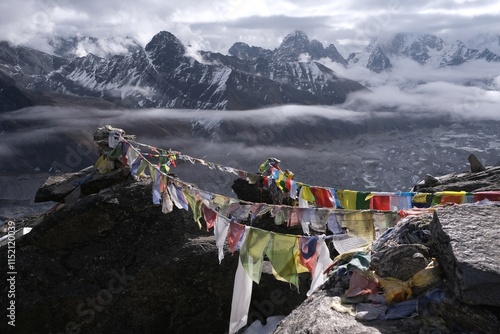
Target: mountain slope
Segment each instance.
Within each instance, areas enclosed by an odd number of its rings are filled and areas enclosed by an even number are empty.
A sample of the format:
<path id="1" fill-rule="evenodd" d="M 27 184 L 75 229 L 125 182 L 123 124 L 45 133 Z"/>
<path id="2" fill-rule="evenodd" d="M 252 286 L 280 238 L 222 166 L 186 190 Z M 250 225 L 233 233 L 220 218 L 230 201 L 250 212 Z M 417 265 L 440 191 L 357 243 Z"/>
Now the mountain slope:
<path id="1" fill-rule="evenodd" d="M 157 108 L 161 107 L 199 109 L 247 109 L 292 103 L 310 105 L 325 104 L 329 105 L 343 102 L 349 92 L 365 89 L 360 83 L 337 77 L 333 71 L 315 62 L 303 63 L 293 59 L 294 55 L 310 52 L 315 60 L 330 55 L 330 58 L 345 62 L 333 45 L 326 49 L 317 41 L 309 42 L 305 34 L 297 32 L 289 35 L 277 50 L 272 51 L 237 43 L 231 50 L 242 58 L 201 51 L 206 62 L 202 63 L 186 55 L 186 47 L 170 32 L 163 31 L 154 36 L 144 48 L 134 48 L 131 53 L 103 58 L 90 53 L 85 56 L 68 59 L 39 52 L 29 51 L 25 48 L 0 45 L 0 62 L 6 70 L 21 86 L 31 90 L 102 99 L 127 108 Z M 26 53 L 28 57 L 19 57 Z"/>

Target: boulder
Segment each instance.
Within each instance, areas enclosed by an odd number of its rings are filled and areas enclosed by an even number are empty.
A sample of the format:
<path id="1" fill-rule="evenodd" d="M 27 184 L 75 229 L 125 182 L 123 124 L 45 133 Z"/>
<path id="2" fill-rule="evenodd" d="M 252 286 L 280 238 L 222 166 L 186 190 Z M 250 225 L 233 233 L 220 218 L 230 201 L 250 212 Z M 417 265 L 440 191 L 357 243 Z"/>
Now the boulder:
<path id="1" fill-rule="evenodd" d="M 383 250 L 376 253 L 372 256 L 371 264 L 373 269 L 379 277 L 389 277 L 396 278 L 402 281 L 406 281 L 413 277 L 414 274 L 423 269 L 429 264 L 431 260 L 428 248 L 426 246 L 419 244 L 404 244 L 400 245 L 396 245 L 392 247 L 388 247 Z"/>
<path id="2" fill-rule="evenodd" d="M 118 168 L 106 174 L 101 174 L 92 166 L 78 172 L 72 173 L 67 173 L 49 177 L 46 181 L 36 192 L 34 201 L 37 203 L 42 202 L 47 202 L 51 201 L 56 202 L 60 202 L 65 200 L 67 196 L 78 188 L 82 195 L 86 195 L 96 193 L 102 190 L 121 183 L 129 177 L 130 173 L 129 168 Z"/>
<path id="3" fill-rule="evenodd" d="M 500 204 L 490 205 L 460 205 L 438 210 L 433 219 L 430 229 L 437 256 L 446 277 L 450 283 L 456 296 L 464 303 L 472 305 L 488 305 L 500 307 L 500 232 L 499 228 L 500 216 Z"/>
<path id="4" fill-rule="evenodd" d="M 476 173 L 480 172 L 485 171 L 485 168 L 479 160 L 474 154 L 470 154 L 468 158 L 469 164 L 470 162 L 471 171 L 472 173 Z"/>

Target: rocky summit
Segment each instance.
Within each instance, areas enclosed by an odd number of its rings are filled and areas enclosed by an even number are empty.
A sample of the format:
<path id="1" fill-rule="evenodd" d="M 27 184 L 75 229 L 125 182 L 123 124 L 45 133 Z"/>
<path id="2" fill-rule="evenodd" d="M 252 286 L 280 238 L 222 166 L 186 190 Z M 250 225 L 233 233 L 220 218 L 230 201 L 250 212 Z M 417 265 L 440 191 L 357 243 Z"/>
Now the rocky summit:
<path id="1" fill-rule="evenodd" d="M 102 175 L 93 167 L 78 172 L 49 178 L 36 195 L 37 201 L 53 201 L 59 203 L 43 215 L 25 217 L 12 222 L 18 231 L 31 226 L 31 233 L 16 238 L 16 333 L 226 333 L 228 328 L 234 279 L 238 256 L 225 248 L 225 257 L 219 265 L 214 234 L 198 227 L 191 211 L 177 210 L 164 214 L 160 205 L 153 205 L 151 198 L 153 185 L 150 178 L 132 177 L 128 168 L 116 162 L 114 171 Z M 339 255 L 329 246 L 333 265 L 327 270 L 328 280 L 308 298 L 305 294 L 311 282 L 310 274 L 299 274 L 299 290 L 286 283 L 275 279 L 266 260 L 260 284 L 254 284 L 248 324 L 275 316 L 287 316 L 276 326 L 275 333 L 498 333 L 500 329 L 500 273 L 497 223 L 500 219 L 499 202 L 484 200 L 472 204 L 446 205 L 400 212 L 405 218 L 381 235 L 370 247 Z M 443 178 L 434 177 L 434 190 L 429 184 L 425 191 L 436 192 L 456 189 L 443 187 L 445 178 L 472 182 L 472 174 L 481 189 L 486 188 L 480 175 L 499 175 L 499 168 L 487 167 L 482 170 Z M 264 219 L 257 226 L 272 231 L 302 234 L 301 230 L 290 230 Z M 259 196 L 239 180 L 234 188 L 237 194 Z M 0 269 L 8 273 L 7 261 L 1 261 Z M 0 252 L 5 259 L 9 249 L 2 245 Z M 4 306 L 8 294 L 1 294 L 0 300 Z M 5 320 L 8 311 L 5 307 L 0 314 Z M 268 196 L 261 196 L 266 201 L 273 200 Z M 493 184 L 489 190 L 500 190 Z M 4 320 L 1 331 L 6 333 Z"/>

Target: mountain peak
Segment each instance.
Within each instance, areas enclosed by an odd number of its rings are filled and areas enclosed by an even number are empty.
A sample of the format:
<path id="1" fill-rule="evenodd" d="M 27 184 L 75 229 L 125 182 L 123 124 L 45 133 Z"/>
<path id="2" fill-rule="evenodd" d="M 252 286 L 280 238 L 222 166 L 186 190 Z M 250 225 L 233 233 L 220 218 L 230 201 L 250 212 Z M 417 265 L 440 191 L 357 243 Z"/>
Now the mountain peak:
<path id="1" fill-rule="evenodd" d="M 259 47 L 251 46 L 243 42 L 235 42 L 228 51 L 229 54 L 243 60 L 247 60 L 259 58 L 270 59 L 272 55 L 272 51 L 270 50 Z"/>
<path id="2" fill-rule="evenodd" d="M 291 39 L 303 39 L 309 41 L 307 34 L 304 32 L 299 30 L 295 30 L 295 31 L 289 34 L 284 38 L 283 43 Z"/>
<path id="3" fill-rule="evenodd" d="M 156 56 L 160 56 L 167 58 L 176 58 L 184 55 L 186 51 L 185 47 L 179 39 L 171 33 L 167 31 L 161 31 L 155 35 L 149 43 L 145 46 L 145 51 L 151 54 L 154 59 Z"/>
<path id="4" fill-rule="evenodd" d="M 310 42 L 306 34 L 302 31 L 296 30 L 285 37 L 273 56 L 276 60 L 283 61 L 297 61 L 301 54 L 308 53 L 310 52 Z"/>

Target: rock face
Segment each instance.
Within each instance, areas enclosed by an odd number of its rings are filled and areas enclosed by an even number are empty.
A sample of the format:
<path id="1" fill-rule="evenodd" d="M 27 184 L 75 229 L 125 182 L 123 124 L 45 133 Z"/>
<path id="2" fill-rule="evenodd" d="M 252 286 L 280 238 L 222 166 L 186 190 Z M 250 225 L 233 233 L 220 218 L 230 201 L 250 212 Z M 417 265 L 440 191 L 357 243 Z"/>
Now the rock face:
<path id="1" fill-rule="evenodd" d="M 38 218 L 17 221 L 17 227 L 33 226 L 31 233 L 16 241 L 16 333 L 71 332 L 78 329 L 82 333 L 222 333 L 227 331 L 237 257 L 228 253 L 219 266 L 213 232 L 199 229 L 190 212 L 175 210 L 168 215 L 162 214 L 161 207 L 152 205 L 151 198 L 152 185 L 149 180 L 136 182 L 117 177 L 114 184 L 101 187 L 98 193 L 88 194 L 73 204 L 60 205 L 59 209 Z M 278 281 L 270 274 L 264 273 L 260 284 L 255 286 L 250 311 L 251 320 L 264 319 L 270 315 L 287 314 L 304 300 L 309 283 L 307 278 L 301 281 L 301 294 L 289 288 L 288 284 Z M 0 264 L 1 271 L 7 272 L 7 260 Z M 0 301 L 5 306 L 7 294 L 1 294 Z M 5 320 L 0 325 L 1 332 L 7 332 Z M 7 247 L 1 247 L 0 254 L 7 256 Z M 273 293 L 280 296 L 274 300 L 268 299 Z M 6 319 L 6 308 L 0 314 Z"/>
<path id="2" fill-rule="evenodd" d="M 2 97 L 0 100 L 0 112 L 10 111 L 20 109 L 34 105 L 34 103 L 30 97 L 18 87 L 16 85 L 15 80 L 7 76 L 0 72 L 0 92 L 2 93 Z"/>
<path id="3" fill-rule="evenodd" d="M 455 295 L 463 302 L 470 305 L 488 305 L 500 307 L 500 250 L 499 246 L 500 234 L 498 227 L 500 219 L 500 205 L 495 206 L 457 206 L 444 210 L 439 210 L 430 225 L 430 229 L 436 248 L 438 258 L 443 269 L 447 279 L 453 287 Z"/>

